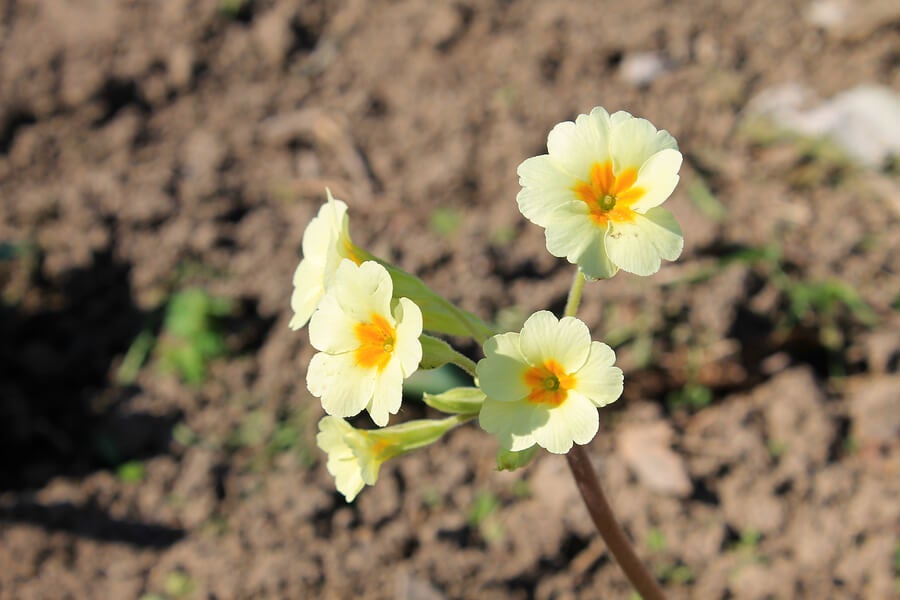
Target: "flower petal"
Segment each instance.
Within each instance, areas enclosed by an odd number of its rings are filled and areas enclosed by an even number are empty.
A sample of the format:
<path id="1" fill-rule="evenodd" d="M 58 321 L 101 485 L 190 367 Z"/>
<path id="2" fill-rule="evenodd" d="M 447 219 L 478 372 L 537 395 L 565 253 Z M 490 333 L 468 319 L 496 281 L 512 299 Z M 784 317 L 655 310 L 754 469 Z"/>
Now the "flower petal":
<path id="1" fill-rule="evenodd" d="M 526 449 L 534 445 L 533 432 L 548 421 L 548 409 L 541 407 L 536 407 L 523 402 L 508 402 L 496 401 L 489 397 L 485 400 L 479 415 L 479 425 L 486 431 L 496 436 L 501 447 L 507 450 L 518 451 Z"/>
<path id="2" fill-rule="evenodd" d="M 335 479 L 335 485 L 339 492 L 345 496 L 347 502 L 352 502 L 365 485 L 359 463 L 352 450 L 344 440 L 345 436 L 352 435 L 356 433 L 351 426 L 341 419 L 334 417 L 327 416 L 319 421 L 319 432 L 316 437 L 317 445 L 328 454 L 326 468 Z"/>
<path id="3" fill-rule="evenodd" d="M 533 436 L 536 443 L 550 452 L 558 454 L 566 453 L 571 449 L 573 442 L 582 445 L 591 441 L 599 429 L 599 419 L 597 408 L 586 398 L 574 391 L 570 391 L 565 401 L 559 406 L 549 410 L 549 418 L 546 423 L 534 430 Z"/>
<path id="4" fill-rule="evenodd" d="M 358 266 L 349 259 L 343 259 L 337 269 L 332 286 L 334 294 L 343 310 L 352 318 L 362 322 L 369 322 L 371 313 L 375 312 L 381 316 L 390 317 L 390 304 L 393 288 L 390 276 L 383 266 L 373 261 L 367 261 Z"/>
<path id="5" fill-rule="evenodd" d="M 590 355 L 585 364 L 575 375 L 575 391 L 585 397 L 597 407 L 605 406 L 615 401 L 621 396 L 623 389 L 623 374 L 620 368 L 613 366 L 615 359 L 615 353 L 609 346 L 603 343 L 595 341 L 591 343 Z"/>
<path id="6" fill-rule="evenodd" d="M 290 328 L 294 330 L 302 328 L 310 319 L 325 292 L 323 283 L 324 276 L 322 264 L 310 258 L 305 258 L 298 264 L 293 277 L 293 290 L 291 298 L 291 307 L 294 314 L 289 324 Z"/>
<path id="7" fill-rule="evenodd" d="M 319 209 L 318 213 L 309 223 L 304 231 L 302 243 L 303 254 L 305 258 L 316 257 L 324 264 L 326 253 L 335 251 L 335 244 L 340 234 L 342 220 L 347 211 L 347 205 L 341 201 L 335 200 L 333 205 L 329 202 L 324 203 Z"/>
<path id="8" fill-rule="evenodd" d="M 665 209 L 657 207 L 649 210 L 643 215 L 643 219 L 638 219 L 642 226 L 652 232 L 651 237 L 662 258 L 666 260 L 673 261 L 679 257 L 683 249 L 683 234 L 680 226 L 671 212 Z"/>
<path id="9" fill-rule="evenodd" d="M 516 199 L 520 210 L 525 217 L 537 225 L 544 226 L 547 218 L 560 208 L 574 202 L 579 202 L 572 189 L 576 182 L 575 178 L 563 170 L 547 155 L 540 155 L 526 160 L 518 166 L 519 183 L 523 188 L 518 194 Z"/>
<path id="10" fill-rule="evenodd" d="M 423 322 L 421 310 L 413 301 L 406 298 L 400 298 L 394 311 L 394 317 L 397 322 L 394 356 L 401 366 L 403 378 L 408 377 L 417 370 L 422 357 L 422 347 L 419 338 L 422 334 Z"/>
<path id="11" fill-rule="evenodd" d="M 570 121 L 565 121 L 557 124 L 549 133 L 547 144 L 549 154 L 553 161 L 569 175 L 580 180 L 587 180 L 589 176 L 591 165 L 600 159 L 600 155 L 606 152 L 607 148 L 598 146 L 596 133 L 594 128 L 588 125 L 588 121 L 582 120 L 580 125 Z"/>
<path id="12" fill-rule="evenodd" d="M 639 169 L 651 156 L 664 149 L 669 148 L 677 149 L 677 145 L 673 137 L 666 130 L 658 131 L 647 119 L 618 117 L 613 119 L 610 134 L 610 154 L 612 158 L 614 171 L 618 173 L 627 168 Z"/>
<path id="13" fill-rule="evenodd" d="M 682 154 L 675 149 L 665 149 L 651 156 L 640 168 L 635 185 L 645 191 L 642 197 L 631 207 L 635 210 L 642 213 L 663 203 L 673 192 L 679 181 L 678 172 L 682 163 Z"/>
<path id="14" fill-rule="evenodd" d="M 375 387 L 375 370 L 360 370 L 354 363 L 353 353 L 331 355 L 320 352 L 313 356 L 307 371 L 307 387 L 313 395 L 321 398 L 322 406 L 329 415 L 348 417 L 356 415 L 366 407 L 372 397 Z"/>
<path id="15" fill-rule="evenodd" d="M 384 370 L 377 374 L 374 380 L 374 389 L 367 407 L 369 413 L 373 421 L 381 428 L 388 424 L 389 414 L 397 414 L 402 402 L 402 388 L 403 376 L 399 362 L 395 358 L 387 364 Z"/>
<path id="16" fill-rule="evenodd" d="M 318 350 L 334 354 L 351 351 L 359 347 L 360 341 L 353 332 L 357 322 L 348 317 L 341 307 L 333 294 L 327 294 L 320 302 L 317 310 L 310 321 L 309 336 L 311 345 Z"/>
<path id="17" fill-rule="evenodd" d="M 606 279 L 611 277 L 617 273 L 618 268 L 608 257 L 604 240 L 605 232 L 596 234 L 592 237 L 589 244 L 578 254 L 569 261 L 578 265 L 585 276 L 590 279 Z"/>
<path id="18" fill-rule="evenodd" d="M 485 358 L 478 362 L 476 370 L 480 387 L 485 394 L 495 400 L 507 402 L 514 401 L 524 398 L 530 391 L 524 380 L 524 374 L 528 366 L 519 349 L 520 333 L 507 333 L 494 336 L 486 341 L 484 345 Z"/>
<path id="19" fill-rule="evenodd" d="M 670 212 L 661 208 L 653 208 L 643 215 L 636 213 L 634 222 L 612 222 L 605 243 L 610 260 L 624 270 L 639 275 L 651 275 L 659 270 L 661 259 L 676 260 L 683 249 L 683 239 L 680 228 Z"/>
<path id="20" fill-rule="evenodd" d="M 547 219 L 545 234 L 547 249 L 552 255 L 566 259 L 575 264 L 578 258 L 598 235 L 597 227 L 592 223 L 588 215 L 587 206 L 582 202 L 578 202 L 578 205 L 572 205 L 557 211 Z"/>
<path id="21" fill-rule="evenodd" d="M 542 365 L 551 360 L 561 365 L 566 373 L 570 374 L 578 370 L 584 363 L 588 356 L 590 348 L 590 332 L 583 322 L 573 317 L 565 317 L 559 321 L 550 311 L 538 311 L 529 317 L 523 325 L 520 341 L 521 352 L 531 365 Z"/>

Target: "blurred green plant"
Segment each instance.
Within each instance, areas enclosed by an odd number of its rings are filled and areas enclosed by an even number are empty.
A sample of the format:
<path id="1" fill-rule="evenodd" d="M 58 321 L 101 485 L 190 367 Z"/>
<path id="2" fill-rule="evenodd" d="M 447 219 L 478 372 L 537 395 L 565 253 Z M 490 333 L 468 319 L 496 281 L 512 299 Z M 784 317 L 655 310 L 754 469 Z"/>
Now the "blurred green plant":
<path id="1" fill-rule="evenodd" d="M 688 348 L 685 370 L 686 382 L 682 388 L 668 393 L 666 401 L 670 411 L 682 409 L 697 411 L 710 405 L 713 400 L 713 393 L 711 389 L 699 382 L 700 369 L 705 358 L 702 348 Z"/>
<path id="2" fill-rule="evenodd" d="M 124 483 L 128 484 L 141 483 L 145 478 L 146 474 L 146 470 L 143 464 L 137 461 L 128 461 L 118 466 L 116 470 L 117 478 Z"/>
<path id="3" fill-rule="evenodd" d="M 226 354 L 226 347 L 219 323 L 219 319 L 231 313 L 233 306 L 230 300 L 212 296 L 202 289 L 194 288 L 178 292 L 171 297 L 167 305 L 162 331 L 154 351 L 159 359 L 160 366 L 164 371 L 177 373 L 186 383 L 198 385 L 205 381 L 208 361 Z"/>
<path id="4" fill-rule="evenodd" d="M 866 327 L 872 327 L 878 323 L 878 315 L 849 283 L 836 279 L 813 281 L 800 279 L 788 273 L 780 246 L 774 244 L 764 247 L 743 249 L 723 258 L 721 264 L 726 265 L 736 262 L 746 264 L 761 269 L 785 299 L 784 311 L 779 315 L 775 325 L 781 331 L 790 330 L 801 325 L 817 327 L 822 345 L 831 350 L 837 349 L 845 342 L 841 324 L 846 317 Z"/>
<path id="5" fill-rule="evenodd" d="M 501 524 L 497 518 L 496 513 L 500 506 L 500 500 L 496 495 L 488 491 L 481 491 L 476 496 L 468 512 L 467 519 L 470 526 L 477 528 L 484 540 L 490 543 L 499 540 L 503 535 L 503 529 Z"/>
<path id="6" fill-rule="evenodd" d="M 656 569 L 656 575 L 663 583 L 671 583 L 683 585 L 690 583 L 695 579 L 695 575 L 689 566 L 679 563 L 667 563 Z"/>
<path id="7" fill-rule="evenodd" d="M 689 186 L 687 192 L 689 198 L 696 207 L 706 216 L 715 222 L 721 222 L 727 215 L 727 209 L 716 197 L 712 192 L 703 178 L 697 177 Z"/>
<path id="8" fill-rule="evenodd" d="M 153 328 L 149 326 L 140 332 L 132 342 L 116 372 L 116 380 L 121 385 L 133 384 L 151 354 L 155 355 L 163 372 L 175 373 L 184 381 L 192 385 L 199 385 L 205 380 L 208 362 L 225 354 L 227 349 L 221 328 L 221 319 L 233 311 L 232 300 L 212 296 L 201 288 L 190 288 L 172 294 L 165 306 L 162 327 L 158 337 L 154 336 Z"/>
<path id="9" fill-rule="evenodd" d="M 511 226 L 507 226 L 500 226 L 491 231 L 489 238 L 491 243 L 494 245 L 503 247 L 508 246 L 516 239 L 517 233 L 515 228 Z"/>
<path id="10" fill-rule="evenodd" d="M 766 440 L 766 447 L 769 454 L 772 458 L 779 458 L 785 454 L 789 448 L 789 444 L 787 442 L 771 439 Z"/>
<path id="11" fill-rule="evenodd" d="M 182 598 L 191 595 L 196 589 L 196 582 L 186 573 L 180 569 L 171 572 L 166 575 L 163 586 L 166 593 L 170 596 L 176 598 Z"/>
<path id="12" fill-rule="evenodd" d="M 220 0 L 219 5 L 219 13 L 225 17 L 234 20 L 240 19 L 250 7 L 251 0 Z"/>
<path id="13" fill-rule="evenodd" d="M 667 541 L 664 533 L 659 528 L 653 528 L 648 531 L 646 543 L 648 548 L 651 552 L 663 552 L 667 547 Z"/>
<path id="14" fill-rule="evenodd" d="M 297 464 L 307 467 L 312 466 L 316 459 L 314 436 L 308 421 L 307 412 L 303 409 L 290 411 L 279 417 L 263 409 L 257 409 L 248 413 L 231 433 L 225 437 L 223 445 L 226 450 L 233 453 L 248 451 L 250 456 L 249 467 L 255 472 L 263 472 L 271 468 L 275 457 L 287 453 L 292 454 Z"/>
<path id="15" fill-rule="evenodd" d="M 745 119 L 738 128 L 739 135 L 754 145 L 763 148 L 778 146 L 790 148 L 793 152 L 793 158 L 784 175 L 787 182 L 797 188 L 807 188 L 824 185 L 837 185 L 850 176 L 857 168 L 852 158 L 836 143 L 826 136 L 808 136 L 789 131 L 779 126 L 767 117 L 758 116 Z"/>
<path id="16" fill-rule="evenodd" d="M 439 207 L 432 212 L 429 221 L 429 227 L 435 232 L 443 237 L 450 237 L 458 230 L 462 223 L 463 217 L 462 213 L 457 209 L 446 207 Z"/>

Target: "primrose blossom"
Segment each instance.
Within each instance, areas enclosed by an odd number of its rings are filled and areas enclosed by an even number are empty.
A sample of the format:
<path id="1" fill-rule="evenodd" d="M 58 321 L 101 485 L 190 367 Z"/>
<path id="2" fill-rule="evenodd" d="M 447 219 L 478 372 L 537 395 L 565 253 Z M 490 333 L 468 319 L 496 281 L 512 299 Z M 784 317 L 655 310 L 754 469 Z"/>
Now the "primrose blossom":
<path id="1" fill-rule="evenodd" d="M 623 392 L 623 375 L 621 370 L 614 366 L 615 352 L 605 344 L 591 340 L 589 330 L 583 322 L 573 317 L 558 319 L 549 311 L 540 311 L 527 318 L 520 333 L 511 332 L 493 336 L 484 345 L 485 357 L 476 365 L 479 384 L 486 397 L 479 416 L 480 427 L 497 437 L 502 449 L 514 451 L 526 450 L 536 444 L 553 453 L 567 453 L 574 443 L 585 445 L 596 435 L 599 427 L 598 408 L 614 402 Z"/>
<path id="2" fill-rule="evenodd" d="M 579 266 L 586 277 L 594 279 L 611 277 L 620 269 L 639 275 L 650 275 L 659 270 L 662 259 L 675 261 L 682 252 L 683 240 L 681 229 L 670 212 L 660 207 L 677 186 L 682 158 L 674 138 L 666 131 L 657 129 L 648 121 L 622 111 L 609 115 L 605 109 L 596 106 L 589 114 L 579 114 L 574 122 L 568 121 L 557 124 L 548 135 L 548 154 L 532 157 L 520 164 L 517 171 L 522 188 L 517 196 L 518 207 L 527 219 L 545 229 L 546 244 L 549 252 Z"/>
<path id="3" fill-rule="evenodd" d="M 321 398 L 323 408 L 328 414 L 343 417 L 353 416 L 365 409 L 379 427 L 386 425 L 390 414 L 396 414 L 401 404 L 403 380 L 416 371 L 422 358 L 422 346 L 419 340 L 422 330 L 422 313 L 416 304 L 407 298 L 392 299 L 393 285 L 387 270 L 377 262 L 367 261 L 359 265 L 345 259 L 338 265 L 331 284 L 310 320 L 309 335 L 311 345 L 319 351 L 312 359 L 307 370 L 307 387 L 314 396 Z"/>
<path id="4" fill-rule="evenodd" d="M 302 241 L 303 258 L 296 268 L 293 277 L 293 292 L 291 298 L 291 307 L 294 314 L 289 324 L 291 329 L 296 330 L 306 325 L 331 283 L 338 266 L 343 259 L 349 259 L 358 264 L 362 261 L 360 250 L 353 245 L 349 235 L 349 227 L 348 206 L 342 201 L 334 198 L 330 190 L 326 189 L 327 202 L 321 206 L 317 214 L 306 227 Z"/>

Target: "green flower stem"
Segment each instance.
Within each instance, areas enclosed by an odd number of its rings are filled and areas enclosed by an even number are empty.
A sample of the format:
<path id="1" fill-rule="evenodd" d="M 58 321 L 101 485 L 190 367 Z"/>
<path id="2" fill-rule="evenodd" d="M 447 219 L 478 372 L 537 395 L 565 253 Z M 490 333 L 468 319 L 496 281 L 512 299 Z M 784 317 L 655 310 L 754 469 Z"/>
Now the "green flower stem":
<path id="1" fill-rule="evenodd" d="M 584 447 L 576 444 L 566 455 L 566 459 L 582 498 L 594 524 L 610 551 L 625 573 L 631 583 L 644 600 L 664 600 L 665 596 L 659 584 L 639 558 L 625 533 L 618 523 L 605 495 Z M 564 316 L 576 316 L 585 279 L 581 271 L 577 270 L 567 300 Z"/>
<path id="2" fill-rule="evenodd" d="M 476 363 L 472 360 L 458 352 L 454 350 L 454 355 L 453 363 L 465 371 L 474 378 L 476 377 Z"/>
<path id="3" fill-rule="evenodd" d="M 564 311 L 564 316 L 576 316 L 580 303 L 583 287 L 586 279 L 580 269 L 576 268 L 576 272 L 568 296 Z"/>

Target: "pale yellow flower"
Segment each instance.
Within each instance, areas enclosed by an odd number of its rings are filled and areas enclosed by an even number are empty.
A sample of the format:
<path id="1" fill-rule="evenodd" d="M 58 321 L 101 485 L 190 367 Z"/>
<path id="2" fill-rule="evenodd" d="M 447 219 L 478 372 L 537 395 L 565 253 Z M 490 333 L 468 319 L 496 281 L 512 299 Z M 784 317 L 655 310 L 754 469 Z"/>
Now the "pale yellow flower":
<path id="1" fill-rule="evenodd" d="M 328 454 L 327 469 L 335 479 L 336 488 L 351 503 L 365 485 L 372 485 L 376 483 L 381 465 L 389 459 L 433 443 L 452 428 L 468 420 L 470 416 L 456 416 L 438 420 L 417 420 L 377 430 L 362 430 L 354 428 L 341 418 L 326 416 L 320 420 L 316 444 Z"/>
<path id="2" fill-rule="evenodd" d="M 479 416 L 480 426 L 497 437 L 502 448 L 513 451 L 524 450 L 536 444 L 554 453 L 567 453 L 573 444 L 586 444 L 596 435 L 599 425 L 597 408 L 612 403 L 622 394 L 623 376 L 621 370 L 613 365 L 615 358 L 613 350 L 605 344 L 591 340 L 589 330 L 583 322 L 573 317 L 565 317 L 559 320 L 549 311 L 539 311 L 527 319 L 520 333 L 505 333 L 493 337 L 484 344 L 485 357 L 477 365 L 478 383 L 486 397 Z"/>
<path id="3" fill-rule="evenodd" d="M 577 265 L 588 278 L 609 278 L 620 269 L 639 275 L 649 275 L 658 271 L 662 259 L 675 260 L 681 253 L 684 244 L 681 230 L 671 213 L 659 206 L 669 197 L 679 181 L 678 171 L 683 160 L 675 140 L 667 131 L 659 131 L 648 121 L 621 111 L 610 116 L 603 108 L 597 107 L 588 114 L 580 114 L 574 122 L 568 121 L 557 124 L 548 135 L 548 154 L 527 159 L 517 168 L 522 189 L 517 196 L 518 207 L 526 218 L 545 229 L 546 243 L 550 253 Z"/>
<path id="4" fill-rule="evenodd" d="M 307 371 L 307 387 L 314 396 L 321 398 L 323 407 L 328 414 L 343 417 L 353 416 L 365 409 L 379 426 L 387 425 L 389 414 L 395 414 L 401 405 L 403 381 L 417 370 L 422 357 L 422 348 L 419 338 L 422 332 L 422 314 L 417 305 L 407 298 L 392 299 L 393 286 L 387 270 L 377 262 L 367 261 L 359 265 L 344 259 L 338 267 L 330 287 L 310 320 L 309 341 L 319 352 L 313 356 Z"/>
<path id="5" fill-rule="evenodd" d="M 340 261 L 347 258 L 357 263 L 361 262 L 360 252 L 353 244 L 349 235 L 349 222 L 347 205 L 343 201 L 335 199 L 327 189 L 327 202 L 321 206 L 316 217 L 312 219 L 305 229 L 302 242 L 303 258 L 298 265 L 293 276 L 293 291 L 290 304 L 294 314 L 289 324 L 290 328 L 296 330 L 302 328 L 309 320 L 330 285 Z"/>

